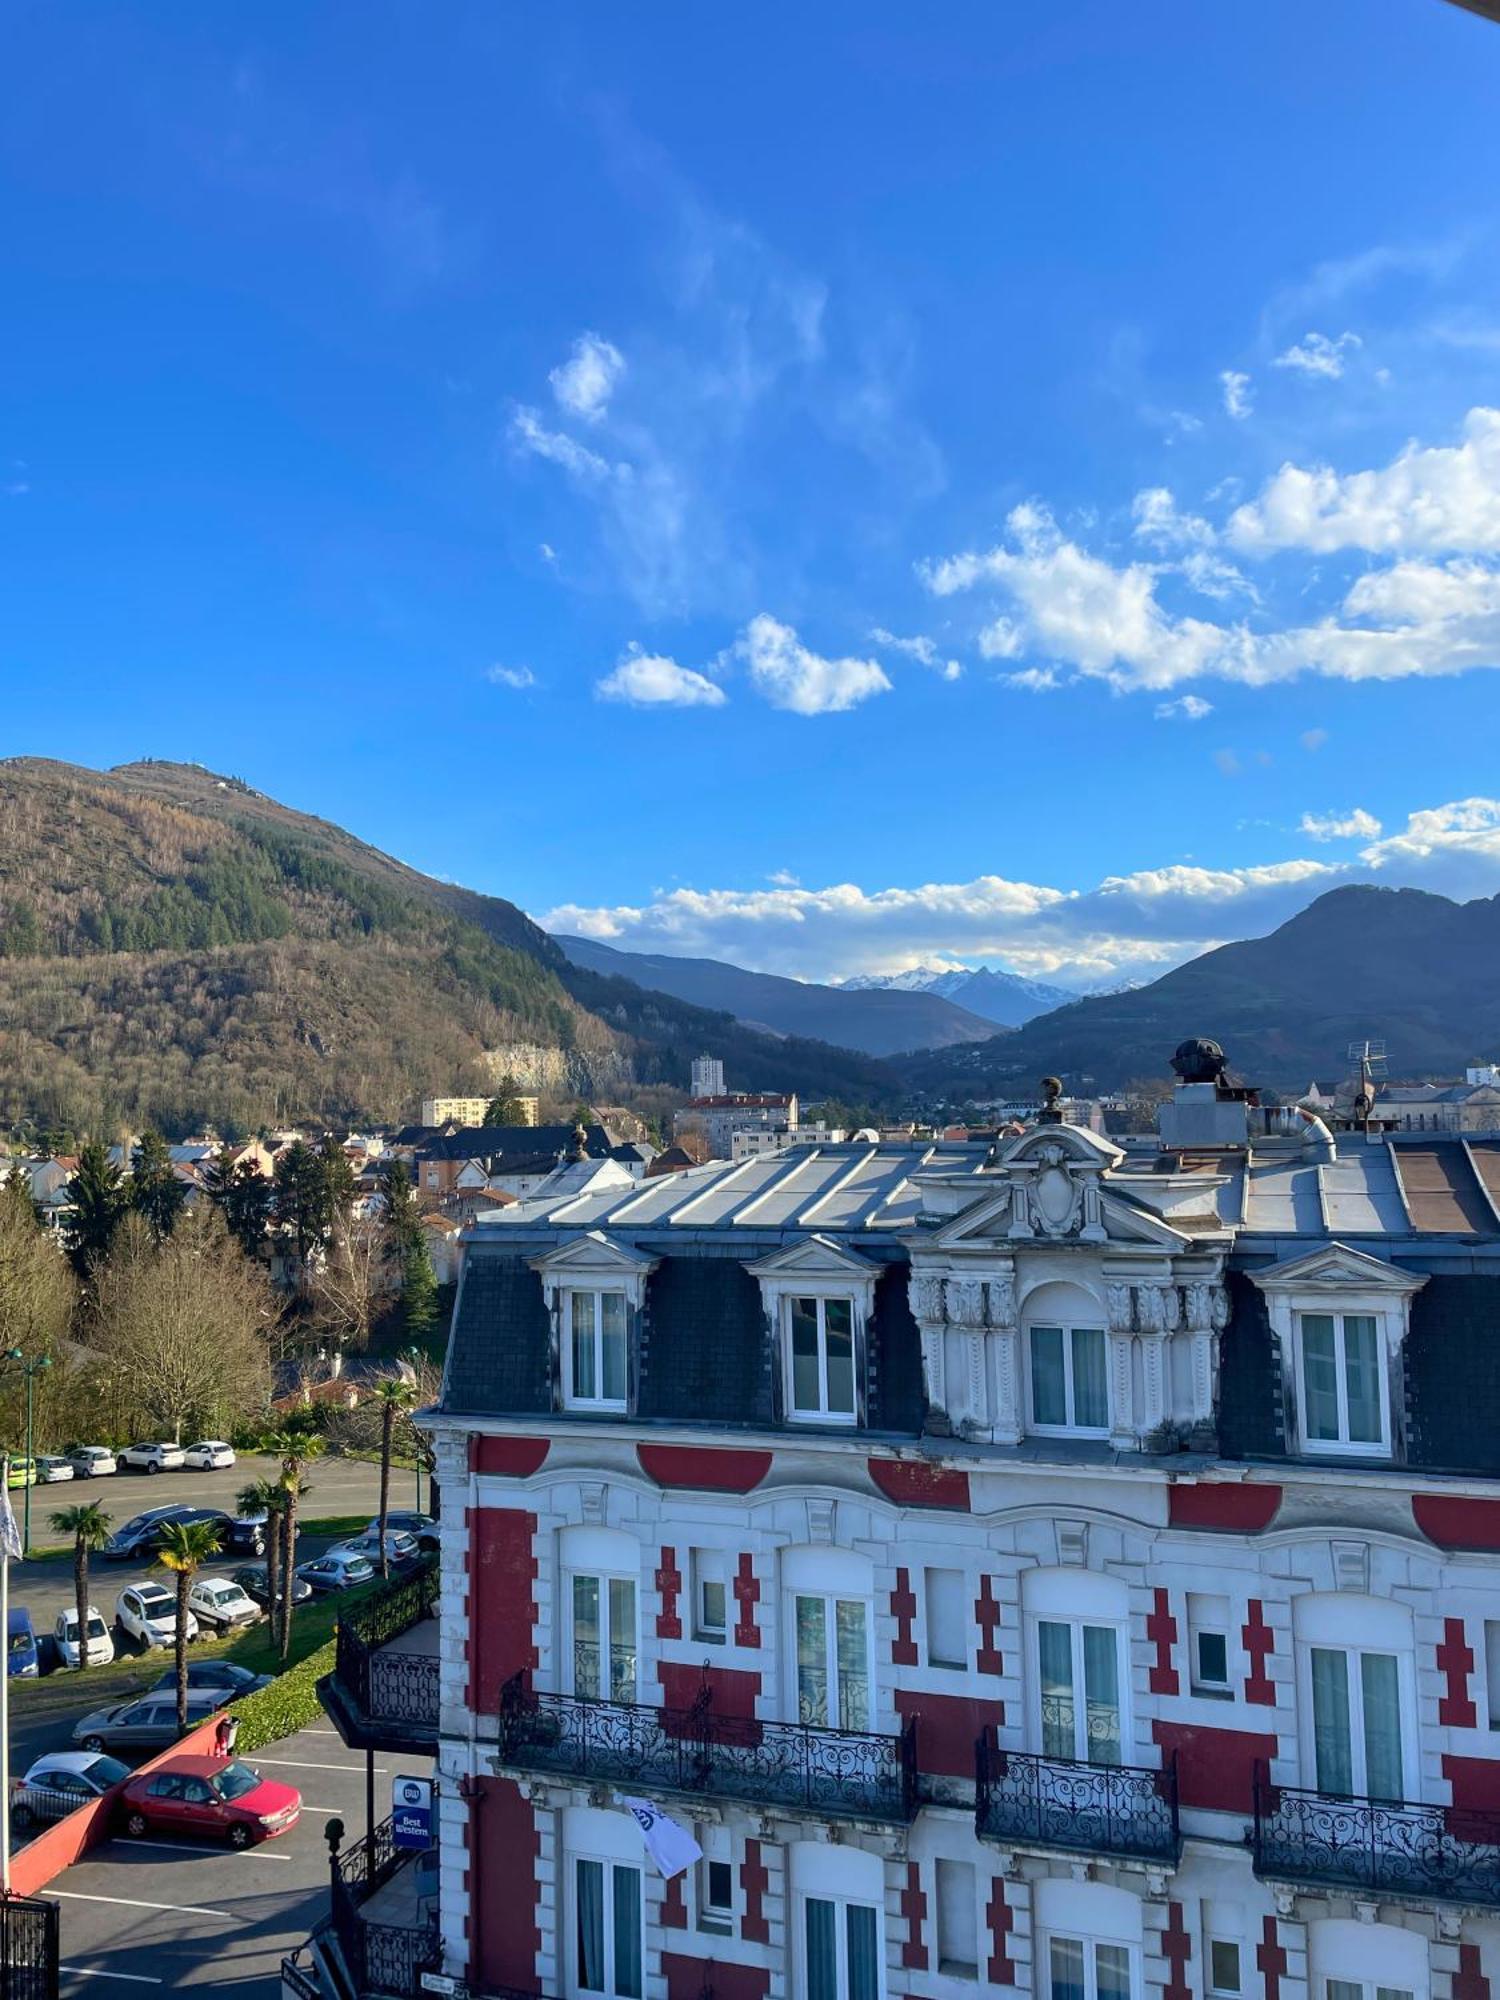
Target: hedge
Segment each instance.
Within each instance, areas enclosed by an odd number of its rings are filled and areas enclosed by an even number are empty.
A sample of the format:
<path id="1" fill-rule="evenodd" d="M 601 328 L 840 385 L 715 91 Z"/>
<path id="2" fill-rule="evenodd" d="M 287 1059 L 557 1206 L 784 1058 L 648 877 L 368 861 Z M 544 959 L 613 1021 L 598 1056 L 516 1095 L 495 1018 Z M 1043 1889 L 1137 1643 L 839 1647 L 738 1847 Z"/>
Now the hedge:
<path id="1" fill-rule="evenodd" d="M 332 1639 L 283 1673 L 268 1686 L 233 1704 L 233 1712 L 241 1723 L 236 1745 L 237 1754 L 249 1753 L 318 1721 L 323 1713 L 316 1688 L 320 1679 L 334 1670 L 336 1639 Z"/>

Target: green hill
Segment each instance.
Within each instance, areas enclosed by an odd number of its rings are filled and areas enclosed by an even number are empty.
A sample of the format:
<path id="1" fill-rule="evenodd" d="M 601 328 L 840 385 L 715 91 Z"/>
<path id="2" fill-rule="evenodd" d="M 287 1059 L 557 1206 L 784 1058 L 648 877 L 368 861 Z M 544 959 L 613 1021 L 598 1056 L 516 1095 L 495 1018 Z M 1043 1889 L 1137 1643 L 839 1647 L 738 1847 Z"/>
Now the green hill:
<path id="1" fill-rule="evenodd" d="M 486 1053 L 523 1044 L 562 1052 L 571 1089 L 613 1092 L 634 1082 L 686 1085 L 689 1058 L 708 1039 L 727 1056 L 746 1088 L 782 1081 L 803 1092 L 885 1097 L 893 1085 L 881 1066 L 841 1052 L 748 1034 L 721 1017 L 572 969 L 554 943 L 512 903 L 431 879 L 336 827 L 199 767 L 147 761 L 100 773 L 44 759 L 0 761 L 0 1125 L 27 1120 L 99 1132 L 148 1120 L 175 1134 L 212 1122 L 229 1132 L 296 1117 L 342 1122 L 404 1120 L 433 1088 L 483 1090 L 492 1076 Z"/>

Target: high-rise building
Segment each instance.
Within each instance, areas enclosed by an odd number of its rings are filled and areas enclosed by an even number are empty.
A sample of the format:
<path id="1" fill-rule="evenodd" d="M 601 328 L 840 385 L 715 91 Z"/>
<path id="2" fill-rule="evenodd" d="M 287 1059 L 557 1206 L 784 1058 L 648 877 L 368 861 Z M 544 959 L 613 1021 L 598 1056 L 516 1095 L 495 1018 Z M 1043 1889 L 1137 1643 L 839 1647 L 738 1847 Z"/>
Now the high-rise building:
<path id="1" fill-rule="evenodd" d="M 415 1997 L 424 1972 L 482 1994 L 736 2000 L 943 2000 L 992 1991 L 1047 2000 L 1489 2000 L 1500 1953 L 1500 1143 L 1430 1135 L 1344 1136 L 1201 1075 L 1180 1087 L 1157 1139 L 1123 1147 L 1045 1107 L 1025 1130 L 994 1143 L 922 1141 L 789 1150 L 622 1187 L 565 1185 L 470 1228 L 441 1401 L 428 1417 L 443 1504 L 436 1624 L 419 1592 L 352 1615 L 328 1698 L 347 1740 L 378 1751 L 436 1751 L 438 1858 L 403 1877 L 384 1835 L 349 1860 L 319 1952 L 354 1961 L 353 1990 Z M 622 1799 L 641 1798 L 694 1833 L 702 1859 L 664 1880 Z"/>
<path id="2" fill-rule="evenodd" d="M 691 1066 L 691 1093 L 694 1098 L 721 1097 L 725 1092 L 724 1066 L 722 1060 L 705 1053 L 693 1059 Z"/>

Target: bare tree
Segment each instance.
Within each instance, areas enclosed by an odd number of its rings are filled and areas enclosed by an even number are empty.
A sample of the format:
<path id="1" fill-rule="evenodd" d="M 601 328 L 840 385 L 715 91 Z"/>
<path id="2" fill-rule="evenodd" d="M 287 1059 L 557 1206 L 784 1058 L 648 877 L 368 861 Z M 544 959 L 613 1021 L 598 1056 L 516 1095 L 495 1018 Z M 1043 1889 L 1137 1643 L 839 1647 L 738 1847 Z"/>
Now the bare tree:
<path id="1" fill-rule="evenodd" d="M 401 1291 L 401 1261 L 383 1220 L 355 1220 L 341 1215 L 336 1218 L 323 1255 L 309 1272 L 308 1289 L 314 1321 L 320 1333 L 336 1346 L 348 1350 L 362 1350 L 368 1345 L 372 1327 Z"/>
<path id="2" fill-rule="evenodd" d="M 244 1257 L 216 1210 L 206 1203 L 191 1211 L 170 1237 L 157 1244 L 141 1218 L 128 1217 L 121 1227 L 110 1261 L 97 1272 L 94 1343 L 132 1417 L 180 1441 L 185 1425 L 214 1433 L 266 1405 L 270 1383 L 270 1336 L 276 1320 L 275 1298 L 264 1275 Z"/>

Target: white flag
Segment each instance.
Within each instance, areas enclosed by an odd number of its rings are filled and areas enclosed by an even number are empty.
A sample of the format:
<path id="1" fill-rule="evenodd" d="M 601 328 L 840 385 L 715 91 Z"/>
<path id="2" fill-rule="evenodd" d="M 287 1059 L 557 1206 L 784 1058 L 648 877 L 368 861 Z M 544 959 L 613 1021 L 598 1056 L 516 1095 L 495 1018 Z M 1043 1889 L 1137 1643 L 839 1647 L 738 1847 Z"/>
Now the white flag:
<path id="1" fill-rule="evenodd" d="M 20 1560 L 23 1554 L 22 1540 L 9 1499 L 8 1486 L 8 1465 L 7 1461 L 4 1482 L 0 1484 L 0 1557 L 7 1561 Z"/>
<path id="2" fill-rule="evenodd" d="M 667 1879 L 673 1878 L 702 1858 L 702 1848 L 689 1830 L 644 1799 L 620 1795 L 623 1803 L 637 1821 L 647 1849 L 660 1874 Z"/>

